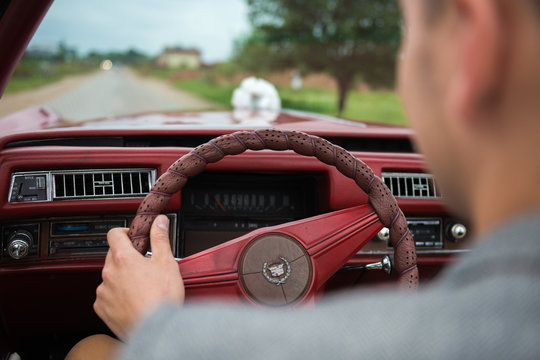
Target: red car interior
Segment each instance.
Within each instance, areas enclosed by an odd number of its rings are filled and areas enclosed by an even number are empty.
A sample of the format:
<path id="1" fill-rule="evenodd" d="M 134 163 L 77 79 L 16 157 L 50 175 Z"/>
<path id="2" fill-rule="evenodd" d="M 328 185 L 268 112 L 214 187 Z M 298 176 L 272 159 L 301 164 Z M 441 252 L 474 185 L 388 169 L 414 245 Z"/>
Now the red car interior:
<path id="1" fill-rule="evenodd" d="M 343 169 L 285 149 L 251 151 L 208 163 L 204 172 L 192 178 L 181 191 L 156 192 L 153 200 L 167 197 L 166 205 L 153 207 L 148 217 L 139 206 L 155 181 L 177 160 L 213 138 L 237 132 L 276 128 L 292 133 L 300 131 L 323 138 L 349 152 L 368 166 L 389 187 L 406 219 L 411 233 L 410 246 L 415 244 L 420 286 L 428 286 L 446 266 L 468 251 L 466 225 L 447 211 L 421 156 L 412 148 L 413 132 L 406 128 L 366 123 L 356 123 L 308 113 L 285 111 L 276 119 L 261 127 L 235 121 L 228 112 L 151 114 L 143 114 L 91 121 L 75 125 L 65 123 L 48 108 L 34 108 L 0 119 L 0 232 L 2 249 L 0 256 L 0 351 L 8 351 L 29 345 L 44 347 L 54 339 L 66 337 L 65 344 L 71 344 L 85 334 L 108 331 L 92 308 L 107 248 L 106 232 L 113 227 L 129 227 L 138 210 L 147 222 L 155 217 L 154 211 L 161 211 L 170 217 L 171 245 L 179 264 L 186 286 L 187 301 L 230 301 L 251 306 L 315 305 L 322 298 L 339 291 L 370 286 L 395 286 L 401 272 L 409 268 L 396 261 L 391 276 L 381 270 L 385 264 L 372 265 L 385 257 L 394 262 L 392 226 L 399 213 L 393 212 L 391 219 L 378 219 L 379 210 L 352 178 L 342 175 Z M 50 1 L 9 1 L 0 21 L 0 87 L 2 91 L 33 33 L 50 5 Z M 263 284 L 251 280 L 251 274 L 262 272 L 250 259 L 286 247 L 294 265 L 301 269 L 298 281 L 279 288 L 270 282 Z M 271 272 L 287 278 L 288 260 L 285 267 L 265 263 L 263 273 Z M 135 237 L 144 235 L 143 231 L 131 233 Z"/>
<path id="2" fill-rule="evenodd" d="M 232 133 L 231 129 L 189 131 L 175 130 L 90 130 L 78 128 L 19 133 L 5 137 L 0 155 L 0 188 L 5 189 L 0 214 L 2 220 L 3 250 L 0 266 L 0 277 L 8 290 L 1 294 L 4 333 L 11 339 L 29 335 L 29 329 L 38 334 L 63 329 L 87 330 L 100 323 L 91 307 L 104 258 L 103 245 L 66 252 L 54 247 L 55 239 L 52 228 L 60 224 L 102 222 L 104 226 L 127 226 L 135 214 L 142 199 L 99 199 L 9 203 L 12 175 L 21 172 L 85 169 L 151 168 L 161 175 L 179 158 L 191 151 L 193 147 L 158 147 L 73 146 L 68 142 L 81 143 L 120 137 L 141 136 L 160 138 L 177 134 L 181 137 L 210 138 L 221 134 Z M 206 171 L 200 175 L 201 183 L 198 191 L 213 191 L 221 186 L 223 195 L 246 177 L 249 191 L 256 194 L 269 186 L 279 190 L 279 184 L 292 185 L 292 193 L 300 191 L 294 185 L 300 182 L 306 197 L 313 197 L 302 214 L 294 214 L 303 218 L 358 207 L 356 211 L 367 211 L 368 199 L 352 179 L 345 177 L 335 167 L 327 165 L 312 157 L 301 156 L 290 151 L 279 152 L 264 150 L 246 152 L 208 165 Z M 417 247 L 420 284 L 426 284 L 449 262 L 466 250 L 466 243 L 451 237 L 448 229 L 459 222 L 447 213 L 440 199 L 398 199 L 398 204 L 408 219 L 438 221 L 441 247 Z M 251 238 L 264 231 L 259 225 L 279 226 L 285 219 L 256 219 L 239 231 L 222 231 L 210 228 L 205 232 L 196 227 L 191 231 L 181 229 L 181 225 L 193 226 L 185 221 L 215 219 L 214 208 L 196 209 L 185 198 L 183 192 L 191 189 L 187 185 L 184 190 L 173 195 L 163 211 L 170 215 L 173 246 L 179 258 L 201 249 L 186 252 L 192 237 L 186 235 L 190 232 L 209 240 L 206 246 L 218 245 L 212 241 L 228 241 L 254 228 L 255 232 L 244 237 Z M 319 295 L 354 286 L 393 286 L 396 275 L 389 276 L 381 272 L 358 270 L 353 267 L 379 261 L 382 256 L 393 253 L 388 243 L 375 236 L 382 226 L 378 221 L 362 231 L 367 243 L 319 291 Z M 367 164 L 379 177 L 384 172 L 425 173 L 422 156 L 411 152 L 385 152 L 379 151 L 352 151 L 353 155 Z M 203 286 L 186 272 L 188 301 L 195 301 L 201 296 L 214 296 L 238 299 L 238 286 L 227 286 L 238 280 L 238 273 L 233 270 L 235 264 L 222 264 L 219 274 L 208 274 L 210 286 Z M 355 128 L 351 126 L 351 131 L 342 133 L 314 131 L 310 133 L 340 142 L 343 136 L 355 136 L 359 144 L 377 139 L 381 142 L 408 139 L 408 129 L 399 137 L 400 128 Z M 32 232 L 32 224 L 35 228 L 36 248 L 23 259 L 13 260 L 5 249 L 16 232 Z M 243 226 L 242 214 L 218 217 L 227 229 L 232 224 Z M 105 232 L 94 235 L 83 229 L 74 237 L 81 241 L 105 239 Z M 324 223 L 309 229 L 316 234 L 329 230 Z M 27 304 L 23 313 L 7 311 Z M 198 185 L 196 176 L 187 183 Z M 419 225 L 416 232 L 429 231 Z M 229 261 L 236 260 L 234 256 L 223 256 Z"/>

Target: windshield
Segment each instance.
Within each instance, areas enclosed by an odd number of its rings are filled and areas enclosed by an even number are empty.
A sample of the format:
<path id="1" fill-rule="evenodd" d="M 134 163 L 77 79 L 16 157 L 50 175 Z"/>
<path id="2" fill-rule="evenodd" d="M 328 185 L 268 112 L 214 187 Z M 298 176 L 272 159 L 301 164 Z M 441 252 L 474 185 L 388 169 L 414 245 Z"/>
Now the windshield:
<path id="1" fill-rule="evenodd" d="M 393 0 L 367 1 L 353 0 L 162 0 L 149 2 L 140 0 L 108 0 L 82 1 L 56 0 L 37 31 L 13 76 L 0 103 L 0 117 L 32 106 L 47 106 L 68 120 L 78 121 L 113 116 L 161 111 L 186 111 L 229 110 L 240 107 L 276 110 L 291 109 L 331 115 L 353 120 L 372 121 L 404 125 L 405 121 L 400 102 L 395 90 L 395 63 L 400 39 L 401 23 L 397 2 Z"/>

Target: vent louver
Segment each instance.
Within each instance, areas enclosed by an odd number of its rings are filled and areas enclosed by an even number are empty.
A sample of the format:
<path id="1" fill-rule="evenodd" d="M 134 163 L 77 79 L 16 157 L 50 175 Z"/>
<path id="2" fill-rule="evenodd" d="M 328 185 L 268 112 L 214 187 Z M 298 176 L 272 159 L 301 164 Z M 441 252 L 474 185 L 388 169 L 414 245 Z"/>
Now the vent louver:
<path id="1" fill-rule="evenodd" d="M 428 199 L 440 199 L 441 196 L 436 187 L 435 181 L 432 175 L 419 173 L 398 173 L 382 172 L 382 179 L 396 198 Z"/>
<path id="2" fill-rule="evenodd" d="M 144 197 L 149 191 L 155 181 L 156 173 L 155 169 L 131 169 L 113 170 L 106 169 L 102 170 L 81 170 L 51 171 L 53 182 L 53 200 L 79 199 L 104 198 L 127 198 Z"/>

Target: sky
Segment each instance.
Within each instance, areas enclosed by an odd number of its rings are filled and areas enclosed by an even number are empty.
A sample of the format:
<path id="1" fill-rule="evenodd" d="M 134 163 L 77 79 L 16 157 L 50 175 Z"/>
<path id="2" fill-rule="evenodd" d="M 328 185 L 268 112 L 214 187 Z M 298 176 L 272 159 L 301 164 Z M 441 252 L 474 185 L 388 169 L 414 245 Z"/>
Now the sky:
<path id="1" fill-rule="evenodd" d="M 55 47 L 61 40 L 70 47 L 76 48 L 79 53 L 83 55 L 92 50 L 105 51 L 117 50 L 122 51 L 133 48 L 153 56 L 159 54 L 165 46 L 195 47 L 200 50 L 204 62 L 211 63 L 226 60 L 232 53 L 234 40 L 249 33 L 250 27 L 247 16 L 248 10 L 246 0 L 55 0 L 31 42 L 29 47 Z"/>

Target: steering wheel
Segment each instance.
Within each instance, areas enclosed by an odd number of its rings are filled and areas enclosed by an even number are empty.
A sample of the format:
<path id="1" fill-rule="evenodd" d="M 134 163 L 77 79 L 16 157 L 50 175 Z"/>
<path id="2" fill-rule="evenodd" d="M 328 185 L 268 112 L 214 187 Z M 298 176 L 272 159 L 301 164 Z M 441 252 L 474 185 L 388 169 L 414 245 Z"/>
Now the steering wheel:
<path id="1" fill-rule="evenodd" d="M 342 174 L 353 179 L 368 196 L 368 205 L 358 206 L 276 226 L 258 229 L 245 235 L 178 261 L 188 296 L 224 296 L 247 300 L 252 303 L 275 306 L 310 302 L 324 283 L 385 226 L 390 229 L 390 240 L 394 249 L 394 269 L 399 274 L 398 288 L 415 290 L 418 286 L 418 274 L 414 242 L 403 213 L 398 207 L 396 199 L 379 177 L 364 163 L 344 149 L 318 137 L 295 131 L 270 129 L 252 131 L 243 131 L 221 136 L 197 147 L 173 163 L 157 181 L 139 207 L 128 233 L 133 245 L 140 253 L 145 254 L 149 245 L 149 233 L 152 222 L 167 205 L 171 196 L 182 188 L 189 178 L 202 172 L 208 163 L 214 163 L 229 155 L 236 155 L 248 150 L 292 150 L 301 155 L 312 156 L 329 165 L 335 166 Z"/>

